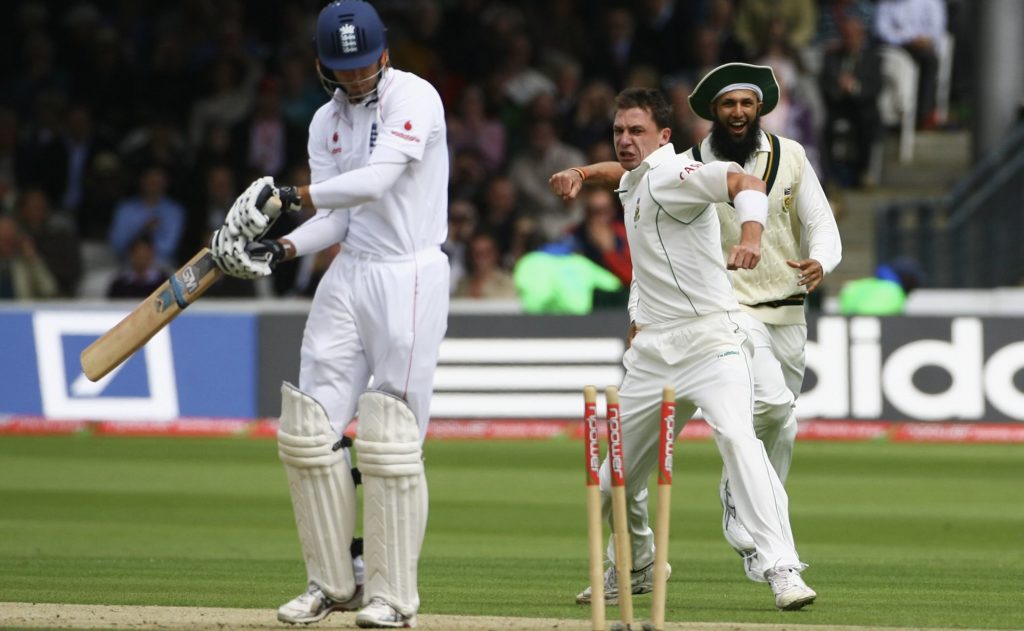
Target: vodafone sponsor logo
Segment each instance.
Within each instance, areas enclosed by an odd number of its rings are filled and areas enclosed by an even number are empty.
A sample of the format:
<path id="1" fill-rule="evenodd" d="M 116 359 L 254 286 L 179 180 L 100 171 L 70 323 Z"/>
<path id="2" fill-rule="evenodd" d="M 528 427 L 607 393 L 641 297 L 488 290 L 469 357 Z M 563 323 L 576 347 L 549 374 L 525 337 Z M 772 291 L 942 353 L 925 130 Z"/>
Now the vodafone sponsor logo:
<path id="1" fill-rule="evenodd" d="M 391 130 L 392 135 L 404 140 L 412 142 L 418 143 L 422 142 L 420 138 L 416 136 L 395 130 Z"/>

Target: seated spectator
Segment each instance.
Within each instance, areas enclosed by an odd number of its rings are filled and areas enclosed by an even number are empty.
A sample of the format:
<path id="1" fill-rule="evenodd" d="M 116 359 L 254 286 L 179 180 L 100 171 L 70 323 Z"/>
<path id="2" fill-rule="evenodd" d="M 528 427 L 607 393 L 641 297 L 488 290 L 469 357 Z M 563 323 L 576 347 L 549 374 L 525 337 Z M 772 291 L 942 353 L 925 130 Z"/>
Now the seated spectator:
<path id="1" fill-rule="evenodd" d="M 150 295 L 168 279 L 172 271 L 160 265 L 157 259 L 152 238 L 146 234 L 142 234 L 134 239 L 129 246 L 127 255 L 126 264 L 110 284 L 107 293 L 108 298 L 144 298 Z"/>
<path id="2" fill-rule="evenodd" d="M 120 203 L 115 210 L 108 236 L 108 240 L 116 255 L 126 261 L 130 244 L 141 235 L 148 234 L 152 239 L 158 260 L 161 264 L 173 266 L 177 260 L 177 251 L 184 227 L 186 212 L 179 203 L 167 196 L 167 176 L 161 167 L 150 167 L 145 169 L 139 179 L 139 194 Z"/>
<path id="3" fill-rule="evenodd" d="M 849 16 L 858 19 L 866 28 L 874 24 L 875 4 L 873 0 L 824 0 L 820 9 L 817 33 L 815 39 L 816 45 L 825 52 L 841 48 L 841 22 Z"/>
<path id="4" fill-rule="evenodd" d="M 515 284 L 511 275 L 500 266 L 500 256 L 497 241 L 491 234 L 479 233 L 470 238 L 466 263 L 467 273 L 459 282 L 454 293 L 454 297 L 480 299 L 513 299 L 517 296 Z"/>
<path id="5" fill-rule="evenodd" d="M 452 199 L 449 205 L 448 214 L 448 232 L 446 241 L 442 245 L 442 249 L 449 258 L 450 268 L 450 292 L 454 293 L 461 280 L 467 273 L 466 266 L 468 246 L 477 226 L 477 210 L 474 204 L 468 200 L 462 199 Z"/>
<path id="6" fill-rule="evenodd" d="M 632 278 L 632 267 L 626 230 L 622 220 L 622 211 L 611 192 L 602 188 L 586 187 L 581 195 L 584 211 L 584 219 L 561 241 L 572 251 L 583 255 L 616 275 L 625 286 L 630 285 Z"/>
<path id="7" fill-rule="evenodd" d="M 544 242 L 536 223 L 525 211 L 520 201 L 519 191 L 509 177 L 500 175 L 491 179 L 485 187 L 481 209 L 480 230 L 494 235 L 498 240 L 502 264 L 510 270 L 521 256 Z"/>
<path id="8" fill-rule="evenodd" d="M 56 280 L 38 253 L 31 238 L 22 232 L 12 218 L 0 215 L 0 300 L 29 300 L 51 298 L 58 296 L 58 286 Z"/>
<path id="9" fill-rule="evenodd" d="M 46 193 L 40 188 L 31 188 L 22 193 L 19 200 L 17 217 L 23 231 L 32 241 L 40 256 L 56 280 L 61 297 L 72 297 L 76 295 L 77 286 L 82 274 L 82 262 L 80 245 L 73 226 L 62 214 L 53 213 Z"/>
<path id="10" fill-rule="evenodd" d="M 825 53 L 820 80 L 821 88 L 827 107 L 825 138 L 829 178 L 844 186 L 861 186 L 867 173 L 872 148 L 879 139 L 882 130 L 878 106 L 878 97 L 882 87 L 882 61 L 877 47 L 869 45 L 863 23 L 854 14 L 839 18 L 839 46 Z"/>
<path id="11" fill-rule="evenodd" d="M 566 204 L 559 198 L 550 194 L 547 182 L 550 174 L 583 163 L 584 157 L 579 150 L 560 141 L 554 126 L 550 121 L 540 120 L 532 123 L 529 134 L 529 148 L 513 160 L 509 174 L 513 182 L 522 194 L 528 213 L 536 219 L 546 240 L 553 240 L 561 235 L 567 227 L 579 220 L 580 215 L 577 204 Z"/>
<path id="12" fill-rule="evenodd" d="M 875 33 L 881 43 L 904 48 L 915 61 L 919 70 L 917 109 L 917 124 L 919 128 L 931 128 L 937 125 L 936 94 L 939 50 L 946 32 L 947 16 L 945 4 L 940 0 L 879 0 L 875 17 Z"/>
<path id="13" fill-rule="evenodd" d="M 763 55 L 769 46 L 769 40 L 772 36 L 772 23 L 778 23 L 781 27 L 788 49 L 794 51 L 800 50 L 809 43 L 814 35 L 817 24 L 817 3 L 813 0 L 743 0 L 737 4 L 733 34 L 743 47 L 748 58 L 755 59 Z"/>
<path id="14" fill-rule="evenodd" d="M 506 147 L 506 132 L 504 126 L 488 110 L 484 92 L 478 85 L 470 85 L 463 90 L 457 110 L 457 115 L 449 118 L 448 131 L 450 149 L 456 153 L 464 149 L 472 149 L 477 152 L 488 173 L 495 173 L 504 166 Z"/>

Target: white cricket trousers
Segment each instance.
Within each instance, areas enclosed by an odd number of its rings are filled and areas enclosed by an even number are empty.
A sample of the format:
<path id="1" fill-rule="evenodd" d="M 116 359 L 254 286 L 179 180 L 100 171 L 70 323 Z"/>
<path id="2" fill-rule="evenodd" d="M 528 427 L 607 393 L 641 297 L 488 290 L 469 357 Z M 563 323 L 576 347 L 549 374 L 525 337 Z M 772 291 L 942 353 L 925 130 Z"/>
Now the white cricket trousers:
<path id="1" fill-rule="evenodd" d="M 301 349 L 299 387 L 323 405 L 336 432 L 340 435 L 353 418 L 359 397 L 366 389 L 372 375 L 373 387 L 404 399 L 410 406 L 419 424 L 421 440 L 425 437 L 429 420 L 429 409 L 440 344 L 446 331 L 449 301 L 449 264 L 446 255 L 438 248 L 403 256 L 377 257 L 343 250 L 332 262 L 317 288 L 306 324 Z"/>
<path id="2" fill-rule="evenodd" d="M 781 481 L 785 484 L 790 467 L 798 428 L 794 405 L 802 387 L 806 363 L 805 356 L 807 329 L 805 324 L 774 325 L 765 323 L 746 312 L 741 312 L 738 317 L 739 321 L 749 334 L 754 347 L 753 360 L 754 390 L 754 420 L 755 432 L 764 444 L 770 460 Z"/>
<path id="3" fill-rule="evenodd" d="M 672 385 L 677 395 L 676 432 L 680 432 L 698 406 L 706 412 L 728 475 L 738 515 L 752 536 L 766 567 L 799 564 L 788 516 L 788 497 L 753 429 L 752 345 L 744 329 L 738 324 L 738 312 L 718 313 L 640 329 L 624 357 L 625 376 L 620 391 L 627 498 L 634 570 L 653 563 L 654 549 L 653 534 L 648 524 L 647 483 L 657 461 L 658 431 L 663 386 Z M 610 517 L 610 480 L 607 457 L 602 465 L 600 481 L 605 518 Z M 608 556 L 614 561 L 614 546 L 609 541 Z M 676 475 L 686 475 L 679 468 Z"/>

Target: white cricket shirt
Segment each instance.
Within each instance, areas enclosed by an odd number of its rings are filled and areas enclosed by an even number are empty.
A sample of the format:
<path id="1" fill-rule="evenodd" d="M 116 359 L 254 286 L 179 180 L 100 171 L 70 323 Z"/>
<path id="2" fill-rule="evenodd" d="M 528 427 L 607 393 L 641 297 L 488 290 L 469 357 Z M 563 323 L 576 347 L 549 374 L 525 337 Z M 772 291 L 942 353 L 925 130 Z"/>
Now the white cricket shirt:
<path id="1" fill-rule="evenodd" d="M 311 178 L 310 194 L 319 213 L 306 224 L 337 230 L 336 241 L 342 241 L 347 251 L 378 256 L 396 256 L 439 247 L 445 241 L 447 232 L 447 192 L 449 160 L 446 142 L 446 124 L 441 99 L 431 84 L 414 74 L 389 68 L 381 78 L 376 98 L 352 105 L 339 92 L 316 112 L 310 125 L 308 147 Z M 378 199 L 347 206 L 345 179 L 336 177 L 373 164 L 374 149 L 385 147 L 408 159 L 404 172 Z M 348 223 L 317 220 L 330 213 L 333 205 L 339 206 L 333 212 L 349 212 Z M 317 201 L 334 200 L 327 208 Z"/>
<path id="2" fill-rule="evenodd" d="M 729 201 L 726 175 L 730 172 L 742 172 L 738 164 L 725 162 L 704 164 L 676 154 L 672 144 L 666 144 L 650 155 L 637 167 L 623 176 L 617 191 L 623 206 L 634 276 L 631 317 L 641 326 L 661 323 L 739 309 L 722 256 L 719 218 L 711 203 Z"/>

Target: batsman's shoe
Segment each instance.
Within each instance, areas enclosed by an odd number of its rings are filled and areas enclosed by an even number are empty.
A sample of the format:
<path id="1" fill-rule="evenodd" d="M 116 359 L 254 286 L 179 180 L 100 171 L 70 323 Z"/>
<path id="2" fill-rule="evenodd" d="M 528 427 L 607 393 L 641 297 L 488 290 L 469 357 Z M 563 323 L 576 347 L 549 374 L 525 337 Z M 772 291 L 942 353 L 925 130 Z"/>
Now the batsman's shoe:
<path id="1" fill-rule="evenodd" d="M 362 605 L 363 587 L 358 585 L 352 597 L 344 601 L 336 600 L 324 593 L 316 583 L 310 583 L 306 592 L 279 607 L 277 616 L 279 621 L 294 624 L 308 624 L 320 621 L 332 612 L 339 611 L 355 611 Z"/>
<path id="2" fill-rule="evenodd" d="M 654 564 L 652 563 L 645 567 L 631 572 L 631 590 L 634 595 L 649 593 L 653 590 Z M 609 565 L 604 575 L 604 596 L 606 605 L 617 605 L 619 596 L 616 570 L 614 565 Z M 580 604 L 591 604 L 592 587 L 589 586 L 576 596 L 575 603 Z M 671 565 L 667 565 L 666 581 L 671 574 Z"/>
<path id="3" fill-rule="evenodd" d="M 755 550 L 755 544 L 749 532 L 738 518 L 736 508 L 733 502 L 728 482 L 726 481 L 720 487 L 720 498 L 723 508 L 723 516 L 722 525 L 724 537 L 731 546 L 742 556 Z"/>
<path id="4" fill-rule="evenodd" d="M 399 612 L 382 598 L 375 597 L 356 615 L 356 625 L 361 628 L 416 628 L 416 615 L 406 616 Z"/>
<path id="5" fill-rule="evenodd" d="M 799 568 L 794 565 L 770 569 L 765 572 L 765 577 L 768 581 L 774 594 L 776 607 L 783 610 L 797 610 L 814 602 L 816 598 L 816 592 L 806 585 L 800 575 Z"/>

